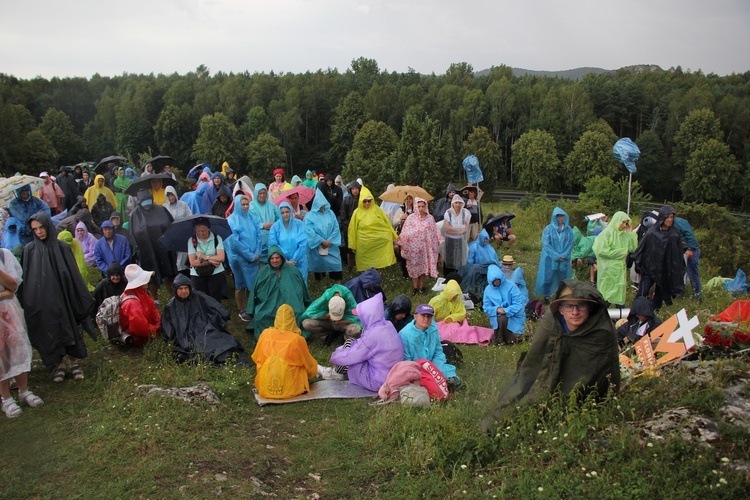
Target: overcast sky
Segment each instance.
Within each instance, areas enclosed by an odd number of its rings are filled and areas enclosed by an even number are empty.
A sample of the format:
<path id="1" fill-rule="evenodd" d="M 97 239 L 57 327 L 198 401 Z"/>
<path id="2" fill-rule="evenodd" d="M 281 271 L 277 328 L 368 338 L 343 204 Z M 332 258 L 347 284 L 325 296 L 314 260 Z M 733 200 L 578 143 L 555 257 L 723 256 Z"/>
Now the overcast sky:
<path id="1" fill-rule="evenodd" d="M 304 72 L 337 68 L 343 73 L 357 57 L 375 58 L 381 70 L 404 72 L 411 68 L 420 73 L 443 74 L 452 62 L 469 62 L 476 71 L 503 64 L 526 69 L 555 71 L 587 66 L 613 69 L 636 64 L 655 64 L 667 69 L 674 66 L 722 75 L 750 71 L 750 0 L 403 0 L 399 1 L 283 0 L 0 0 L 0 72 L 21 78 L 120 75 L 124 73 L 188 73 L 203 63 L 212 72 Z"/>

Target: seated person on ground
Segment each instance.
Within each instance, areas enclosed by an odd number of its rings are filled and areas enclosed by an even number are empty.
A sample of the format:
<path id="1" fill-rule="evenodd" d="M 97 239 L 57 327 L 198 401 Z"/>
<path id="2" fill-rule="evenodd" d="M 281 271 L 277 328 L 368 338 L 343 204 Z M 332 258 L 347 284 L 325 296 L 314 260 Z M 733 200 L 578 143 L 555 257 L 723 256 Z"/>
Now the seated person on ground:
<path id="1" fill-rule="evenodd" d="M 405 295 L 398 295 L 390 303 L 386 311 L 386 319 L 390 321 L 396 329 L 399 332 L 403 327 L 414 319 L 412 312 L 412 303 L 409 297 Z"/>
<path id="2" fill-rule="evenodd" d="M 527 302 L 516 285 L 512 281 L 507 279 L 501 270 L 496 265 L 491 265 L 488 269 L 488 279 L 489 283 L 483 294 L 483 310 L 487 314 L 495 333 L 491 342 L 495 344 L 511 344 L 522 341 L 525 328 L 525 307 Z"/>
<path id="3" fill-rule="evenodd" d="M 286 399 L 308 392 L 310 388 L 309 380 L 315 378 L 318 372 L 318 364 L 309 351 L 307 344 L 296 323 L 294 310 L 287 304 L 282 304 L 277 311 L 273 326 L 263 330 L 251 358 L 256 364 L 257 374 L 255 380 L 255 386 L 261 397 L 272 399 Z"/>
<path id="4" fill-rule="evenodd" d="M 503 242 L 508 242 L 507 249 L 509 250 L 516 240 L 516 235 L 513 234 L 511 222 L 509 217 L 505 217 L 492 226 L 493 233 L 490 240 L 494 241 L 498 249 L 502 248 Z"/>
<path id="5" fill-rule="evenodd" d="M 124 333 L 120 343 L 136 346 L 143 346 L 151 339 L 156 337 L 160 328 L 161 318 L 154 301 L 148 292 L 148 286 L 154 271 L 146 271 L 136 264 L 129 264 L 125 269 L 125 276 L 128 282 L 121 297 L 120 316 L 120 327 Z"/>
<path id="6" fill-rule="evenodd" d="M 358 276 L 346 282 L 345 285 L 351 292 L 357 303 L 359 303 L 380 293 L 382 295 L 384 302 L 387 301 L 385 293 L 381 287 L 382 281 L 382 277 L 376 269 L 373 267 L 364 271 Z"/>
<path id="7" fill-rule="evenodd" d="M 476 240 L 469 244 L 467 264 L 479 264 L 492 263 L 500 266 L 501 264 L 496 251 L 490 244 L 490 238 L 485 229 L 482 229 Z"/>
<path id="8" fill-rule="evenodd" d="M 634 343 L 638 341 L 645 335 L 647 335 L 662 323 L 662 320 L 654 314 L 651 301 L 645 296 L 639 296 L 634 299 L 626 323 L 619 327 L 616 331 L 618 343 L 622 347 L 629 343 Z"/>
<path id="9" fill-rule="evenodd" d="M 446 323 L 458 323 L 463 322 L 467 315 L 466 308 L 463 301 L 463 293 L 460 286 L 457 281 L 451 279 L 446 284 L 445 288 L 437 295 L 429 301 L 429 305 L 434 309 L 435 321 Z"/>
<path id="10" fill-rule="evenodd" d="M 333 352 L 330 358 L 330 362 L 339 367 L 344 367 L 351 383 L 376 392 L 385 381 L 389 371 L 398 362 L 404 360 L 404 348 L 397 331 L 389 321 L 385 320 L 382 297 L 375 296 L 357 305 L 357 313 L 364 327 L 364 331 L 360 338 L 348 341 Z"/>
<path id="11" fill-rule="evenodd" d="M 211 361 L 218 364 L 226 362 L 232 354 L 244 352 L 243 348 L 228 331 L 229 312 L 216 300 L 204 293 L 194 289 L 190 278 L 178 273 L 173 284 L 175 295 L 165 306 L 161 320 L 161 334 L 166 341 L 173 342 L 173 355 L 180 362 L 195 360 L 202 361 Z"/>
<path id="12" fill-rule="evenodd" d="M 116 261 L 109 264 L 106 275 L 96 286 L 93 292 L 95 303 L 95 307 L 92 316 L 95 316 L 97 311 L 106 298 L 113 296 L 120 296 L 125 290 L 127 283 L 123 276 L 123 269 L 119 262 Z"/>
<path id="13" fill-rule="evenodd" d="M 359 337 L 362 331 L 362 324 L 359 318 L 352 313 L 357 304 L 351 293 L 344 285 L 335 284 L 329 288 L 304 311 L 299 319 L 303 331 L 302 336 L 308 339 L 310 332 L 325 335 L 325 344 L 330 345 L 340 334 L 346 339 Z"/>
<path id="14" fill-rule="evenodd" d="M 437 326 L 433 319 L 435 312 L 429 304 L 420 304 L 415 311 L 415 319 L 404 327 L 399 333 L 404 349 L 404 361 L 413 361 L 424 359 L 432 362 L 443 374 L 451 387 L 455 388 L 460 385 L 460 380 L 457 375 L 455 366 L 448 363 L 442 348 Z"/>

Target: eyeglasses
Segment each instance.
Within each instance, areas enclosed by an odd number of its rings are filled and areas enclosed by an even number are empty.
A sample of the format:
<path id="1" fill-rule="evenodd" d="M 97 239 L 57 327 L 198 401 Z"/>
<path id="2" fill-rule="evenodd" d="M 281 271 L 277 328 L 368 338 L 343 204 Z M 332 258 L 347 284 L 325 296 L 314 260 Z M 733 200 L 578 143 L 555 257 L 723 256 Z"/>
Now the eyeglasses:
<path id="1" fill-rule="evenodd" d="M 372 201 L 373 200 L 366 199 L 362 201 L 364 202 L 362 203 L 371 203 Z"/>
<path id="2" fill-rule="evenodd" d="M 571 312 L 575 309 L 579 311 L 586 310 L 588 309 L 589 305 L 586 303 L 566 303 L 561 305 L 560 304 L 560 309 L 565 312 Z"/>

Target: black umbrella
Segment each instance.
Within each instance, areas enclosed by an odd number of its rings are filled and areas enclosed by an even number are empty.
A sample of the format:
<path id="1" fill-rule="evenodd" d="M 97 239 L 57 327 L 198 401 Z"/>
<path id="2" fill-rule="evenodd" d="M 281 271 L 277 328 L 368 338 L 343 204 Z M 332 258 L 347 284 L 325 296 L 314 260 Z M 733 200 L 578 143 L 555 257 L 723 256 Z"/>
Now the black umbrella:
<path id="1" fill-rule="evenodd" d="M 135 180 L 126 188 L 125 193 L 132 196 L 137 196 L 138 191 L 143 190 L 151 190 L 151 179 L 158 179 L 162 180 L 162 184 L 165 188 L 167 185 L 176 186 L 177 182 L 172 178 L 170 174 L 147 174 L 139 177 Z"/>
<path id="2" fill-rule="evenodd" d="M 95 173 L 99 174 L 103 174 L 107 172 L 112 166 L 119 166 L 128 161 L 127 159 L 121 156 L 115 156 L 111 156 L 101 159 L 94 169 Z"/>
<path id="3" fill-rule="evenodd" d="M 159 239 L 166 249 L 170 251 L 183 252 L 187 251 L 188 242 L 195 233 L 194 228 L 194 224 L 197 219 L 204 219 L 208 221 L 211 231 L 223 239 L 228 238 L 232 233 L 227 220 L 222 217 L 210 215 L 196 214 L 177 221 L 170 225 L 169 227 Z"/>
<path id="4" fill-rule="evenodd" d="M 493 233 L 492 228 L 503 219 L 507 217 L 509 221 L 515 217 L 515 214 L 511 213 L 504 213 L 496 216 L 489 216 L 483 225 L 483 229 L 487 230 L 487 231 L 491 236 Z"/>
<path id="5" fill-rule="evenodd" d="M 147 160 L 144 164 L 143 169 L 145 169 L 145 165 L 150 163 L 152 165 L 154 173 L 159 173 L 163 171 L 164 166 L 168 165 L 171 166 L 175 163 L 172 157 L 168 156 L 157 156 Z"/>

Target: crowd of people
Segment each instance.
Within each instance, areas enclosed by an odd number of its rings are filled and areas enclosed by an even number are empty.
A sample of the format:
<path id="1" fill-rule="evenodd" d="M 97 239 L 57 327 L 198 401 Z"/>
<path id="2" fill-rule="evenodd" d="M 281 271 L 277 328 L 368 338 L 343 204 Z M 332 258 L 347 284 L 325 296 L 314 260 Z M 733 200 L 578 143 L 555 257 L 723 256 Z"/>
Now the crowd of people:
<path id="1" fill-rule="evenodd" d="M 127 346 L 140 346 L 159 336 L 172 343 L 177 361 L 248 362 L 241 344 L 228 331 L 229 312 L 221 303 L 229 298 L 227 282 L 231 274 L 239 316 L 257 344 L 251 357 L 257 366 L 256 388 L 264 398 L 288 397 L 309 390 L 309 381 L 316 377 L 343 379 L 377 392 L 392 367 L 400 361 L 428 360 L 439 369 L 453 390 L 462 382 L 442 351 L 441 338 L 476 339 L 477 343 L 514 344 L 524 339 L 529 298 L 522 270 L 508 254 L 501 259 L 492 244 L 510 249 L 516 241 L 508 214 L 482 225 L 477 188 L 471 185 L 459 191 L 451 184 L 430 213 L 427 199 L 415 194 L 404 195 L 403 203 L 380 204 L 360 179 L 345 185 L 340 176 L 319 176 L 311 170 L 287 183 L 284 169 L 274 170 L 270 184 L 236 178 L 226 162 L 220 172 L 198 170 L 194 185 L 179 198 L 174 175 L 167 166 L 159 175 L 149 164 L 138 177 L 134 169 L 118 165 L 93 177 L 83 167 L 63 168 L 55 180 L 44 171 L 44 184 L 35 196 L 29 186 L 19 188 L 7 211 L 0 258 L 0 307 L 7 307 L 10 325 L 0 325 L 12 348 L 0 355 L 0 394 L 6 416 L 18 416 L 22 410 L 10 395 L 8 380 L 16 379 L 20 401 L 34 407 L 43 401 L 28 390 L 26 373 L 30 370 L 30 346 L 36 349 L 54 382 L 85 379 L 80 362 L 87 354 L 83 333 L 97 337 L 92 320 L 116 304 L 120 333 L 113 340 Z M 647 333 L 661 304 L 683 293 L 684 255 L 696 299 L 702 294 L 697 269 L 700 251 L 689 225 L 666 206 L 656 214 L 644 215 L 639 234 L 626 213 L 616 212 L 608 224 L 600 216 L 590 228 L 590 265 L 596 265 L 596 289 L 582 289 L 570 279 L 580 238 L 563 209 L 556 208 L 541 236 L 542 250 L 535 290 L 559 321 L 546 326 L 546 337 L 576 331 L 579 312 L 597 313 L 597 325 L 607 304 L 624 305 L 627 288 L 626 267 L 631 260 L 640 276 L 639 301 L 632 327 L 618 334 L 621 346 Z M 412 297 L 428 292 L 428 278 L 446 277 L 439 294 L 412 311 L 409 297 L 397 296 L 388 304 L 377 272 L 398 262 L 412 285 Z M 327 368 L 313 359 L 306 346 L 312 335 L 343 344 L 333 352 Z M 467 310 L 479 303 L 492 328 L 477 328 L 467 323 Z M 315 301 L 309 294 L 308 273 L 316 280 L 331 279 L 332 285 Z M 179 227 L 189 227 L 174 247 L 167 237 Z M 162 309 L 157 296 L 163 283 L 171 298 Z M 570 309 L 568 296 L 596 307 Z M 88 272 L 99 272 L 101 279 L 95 288 L 89 285 Z M 345 267 L 360 275 L 342 285 Z M 643 305 L 643 295 L 650 297 L 649 309 Z M 229 229 L 222 237 L 219 220 Z"/>

